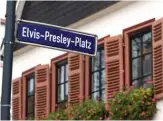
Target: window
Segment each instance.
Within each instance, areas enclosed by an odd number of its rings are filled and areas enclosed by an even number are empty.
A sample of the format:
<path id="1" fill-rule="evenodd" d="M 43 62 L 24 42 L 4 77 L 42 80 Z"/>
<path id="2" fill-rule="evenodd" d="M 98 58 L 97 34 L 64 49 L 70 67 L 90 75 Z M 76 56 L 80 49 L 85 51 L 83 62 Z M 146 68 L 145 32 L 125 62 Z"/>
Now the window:
<path id="1" fill-rule="evenodd" d="M 91 58 L 91 95 L 92 99 L 96 99 L 95 100 L 98 98 L 104 100 L 105 86 L 105 72 L 104 68 L 105 70 L 104 59 L 104 48 L 100 47 L 102 48 L 98 48 L 97 53 L 97 55 L 96 56 Z"/>
<path id="2" fill-rule="evenodd" d="M 131 67 L 131 85 L 138 88 L 139 87 L 145 87 L 146 83 L 145 83 L 147 79 L 151 80 L 152 76 L 152 37 L 151 30 L 148 30 L 138 33 L 131 37 L 131 45 L 130 43 L 131 49 Z"/>
<path id="3" fill-rule="evenodd" d="M 34 97 L 35 99 L 34 93 L 35 89 L 34 91 L 35 85 L 35 81 L 34 83 L 35 79 L 34 81 L 34 75 L 31 75 L 27 77 L 27 100 L 26 115 L 27 119 L 34 118 L 34 109 L 35 111 L 34 104 Z"/>
<path id="4" fill-rule="evenodd" d="M 68 97 L 68 66 L 67 61 L 64 61 L 64 62 L 57 64 L 57 98 L 58 96 L 57 101 L 58 102 L 56 103 L 61 104 L 67 101 Z"/>

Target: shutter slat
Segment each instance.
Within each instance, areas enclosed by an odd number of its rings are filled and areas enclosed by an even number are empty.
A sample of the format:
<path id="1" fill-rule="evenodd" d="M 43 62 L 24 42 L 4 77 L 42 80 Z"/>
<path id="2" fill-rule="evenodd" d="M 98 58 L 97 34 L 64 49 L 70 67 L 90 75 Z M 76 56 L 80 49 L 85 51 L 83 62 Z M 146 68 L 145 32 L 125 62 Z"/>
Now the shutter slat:
<path id="1" fill-rule="evenodd" d="M 163 18 L 161 19 L 160 19 L 156 21 L 152 24 L 152 37 L 153 53 L 153 76 L 154 90 L 155 98 L 158 99 L 163 98 Z"/>
<path id="2" fill-rule="evenodd" d="M 49 74 L 50 74 L 49 71 L 49 65 L 40 65 L 35 68 L 35 119 L 37 119 L 42 116 L 47 117 L 50 111 L 50 82 L 49 77 L 50 79 Z"/>
<path id="3" fill-rule="evenodd" d="M 21 94 L 21 90 L 22 92 L 21 87 L 21 78 L 16 78 L 18 79 L 14 79 L 12 83 L 12 119 L 15 120 L 21 120 L 21 97 L 22 99 Z"/>
<path id="4" fill-rule="evenodd" d="M 124 76 L 123 71 L 123 51 L 122 40 L 121 36 L 114 36 L 116 37 L 111 37 L 105 38 L 104 46 L 105 58 L 105 81 L 106 81 L 105 85 L 106 99 L 108 100 L 113 97 L 113 92 L 122 91 L 123 89 L 123 80 Z"/>
<path id="5" fill-rule="evenodd" d="M 84 97 L 83 89 L 84 79 L 83 75 L 84 71 L 83 68 L 84 70 L 83 66 L 84 67 L 83 59 L 83 55 L 76 54 L 72 53 L 69 53 L 68 56 L 68 75 L 69 83 L 68 81 L 69 86 L 69 90 L 68 99 L 69 105 L 75 103 L 79 103 L 79 102 L 83 100 L 79 98 L 81 97 Z"/>

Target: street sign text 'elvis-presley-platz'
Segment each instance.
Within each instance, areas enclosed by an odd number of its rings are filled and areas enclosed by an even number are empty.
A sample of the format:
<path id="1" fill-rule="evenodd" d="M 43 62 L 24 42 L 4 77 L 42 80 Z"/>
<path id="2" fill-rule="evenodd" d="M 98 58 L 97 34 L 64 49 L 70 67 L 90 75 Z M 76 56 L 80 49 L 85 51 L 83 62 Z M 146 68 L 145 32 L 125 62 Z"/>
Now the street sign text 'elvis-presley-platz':
<path id="1" fill-rule="evenodd" d="M 97 36 L 92 34 L 85 33 L 76 31 L 77 30 L 68 29 L 66 28 L 53 25 L 36 22 L 28 21 L 24 20 L 20 20 L 18 21 L 17 30 L 17 42 L 34 45 L 51 48 L 63 50 L 73 52 L 79 53 L 87 55 L 94 56 L 96 55 L 97 45 Z"/>

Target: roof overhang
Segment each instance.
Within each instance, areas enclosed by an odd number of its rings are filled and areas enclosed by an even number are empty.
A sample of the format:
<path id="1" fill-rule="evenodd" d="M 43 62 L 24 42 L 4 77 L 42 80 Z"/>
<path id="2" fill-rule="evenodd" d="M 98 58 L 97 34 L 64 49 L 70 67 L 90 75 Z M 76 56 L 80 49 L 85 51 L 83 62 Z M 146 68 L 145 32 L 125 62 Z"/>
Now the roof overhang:
<path id="1" fill-rule="evenodd" d="M 112 5 L 118 2 L 119 1 L 25 1 L 20 1 L 17 8 L 17 19 L 21 19 L 33 21 L 46 23 L 66 27 L 83 19 L 100 11 L 111 6 Z M 17 43 L 15 46 L 15 50 L 16 52 L 25 47 L 26 45 Z"/>

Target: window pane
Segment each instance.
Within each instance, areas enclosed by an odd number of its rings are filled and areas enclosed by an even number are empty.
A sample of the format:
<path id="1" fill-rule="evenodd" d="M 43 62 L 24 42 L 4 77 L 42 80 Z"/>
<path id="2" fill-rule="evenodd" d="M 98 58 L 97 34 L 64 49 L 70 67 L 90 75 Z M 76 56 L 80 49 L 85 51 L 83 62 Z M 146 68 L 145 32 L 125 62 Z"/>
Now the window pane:
<path id="1" fill-rule="evenodd" d="M 58 89 L 58 102 L 60 102 L 64 100 L 64 84 L 63 84 L 59 86 Z"/>
<path id="2" fill-rule="evenodd" d="M 58 85 L 61 81 L 61 68 L 56 69 L 58 70 L 57 74 L 58 78 L 57 76 L 58 81 Z"/>
<path id="3" fill-rule="evenodd" d="M 136 38 L 132 40 L 132 57 L 136 57 L 141 55 L 141 42 L 140 38 Z"/>
<path id="4" fill-rule="evenodd" d="M 152 43 L 151 38 L 151 32 L 144 34 L 143 37 L 143 54 L 145 54 L 151 52 L 152 48 L 151 50 L 152 46 L 151 41 Z"/>
<path id="5" fill-rule="evenodd" d="M 143 58 L 143 74 L 144 76 L 152 73 L 152 59 L 151 54 L 147 54 L 149 55 L 145 55 Z"/>
<path id="6" fill-rule="evenodd" d="M 31 113 L 27 114 L 27 120 L 32 120 L 34 117 L 34 113 Z"/>
<path id="7" fill-rule="evenodd" d="M 99 51 L 97 51 L 97 55 L 94 57 L 92 57 L 92 71 L 95 71 L 99 69 L 99 64 L 100 66 L 99 62 L 100 64 L 99 55 Z"/>
<path id="8" fill-rule="evenodd" d="M 105 86 L 105 72 L 106 71 L 102 70 L 101 75 L 101 88 L 104 88 Z"/>
<path id="9" fill-rule="evenodd" d="M 105 66 L 104 59 L 105 61 L 104 56 L 104 50 L 101 50 L 101 68 L 104 68 Z"/>
<path id="10" fill-rule="evenodd" d="M 142 88 L 144 83 L 142 79 L 137 79 L 139 80 L 134 80 L 132 83 L 135 88 Z"/>
<path id="11" fill-rule="evenodd" d="M 34 112 L 34 96 L 30 96 L 29 98 L 28 96 L 28 110 L 27 108 L 28 112 L 26 113 L 30 113 Z"/>
<path id="12" fill-rule="evenodd" d="M 92 91 L 100 90 L 99 89 L 99 72 L 94 72 L 96 73 L 92 74 Z"/>
<path id="13" fill-rule="evenodd" d="M 102 94 L 101 99 L 104 100 L 105 98 L 105 90 L 102 90 Z"/>
<path id="14" fill-rule="evenodd" d="M 64 66 L 60 66 L 62 67 L 58 68 L 58 84 L 65 82 L 64 81 Z"/>
<path id="15" fill-rule="evenodd" d="M 92 95 L 92 99 L 97 100 L 99 97 L 100 99 L 99 90 L 98 92 L 94 92 Z"/>
<path id="16" fill-rule="evenodd" d="M 68 83 L 66 83 L 66 87 L 65 92 L 67 96 L 68 94 Z"/>
<path id="17" fill-rule="evenodd" d="M 140 77 L 141 77 L 141 58 L 137 58 L 133 60 L 132 63 L 132 79 L 134 79 Z"/>
<path id="18" fill-rule="evenodd" d="M 68 81 L 68 64 L 66 64 L 66 81 Z"/>
<path id="19" fill-rule="evenodd" d="M 143 86 L 144 88 L 148 88 L 148 87 L 150 84 L 149 80 L 150 81 L 152 81 L 152 76 L 150 75 L 151 76 L 144 77 L 143 82 L 144 80 L 144 85 Z"/>
<path id="20" fill-rule="evenodd" d="M 33 77 L 29 79 L 28 82 L 28 95 L 30 95 L 34 94 L 34 78 Z"/>

